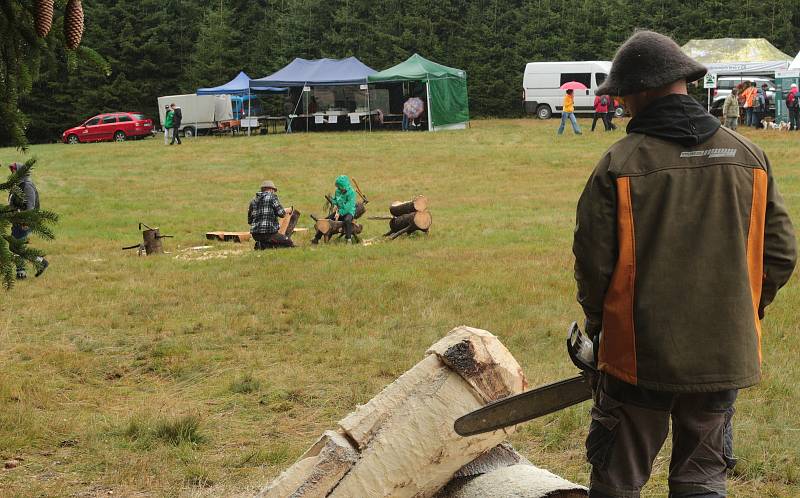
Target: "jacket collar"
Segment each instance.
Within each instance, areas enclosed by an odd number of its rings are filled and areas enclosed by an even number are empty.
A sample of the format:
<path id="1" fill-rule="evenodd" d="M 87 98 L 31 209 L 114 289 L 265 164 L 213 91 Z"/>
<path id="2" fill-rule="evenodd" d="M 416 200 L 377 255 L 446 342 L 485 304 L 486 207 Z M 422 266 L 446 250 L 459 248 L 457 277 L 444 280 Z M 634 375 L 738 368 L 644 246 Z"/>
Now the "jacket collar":
<path id="1" fill-rule="evenodd" d="M 699 145 L 714 135 L 721 125 L 718 119 L 709 114 L 695 99 L 687 95 L 673 94 L 657 99 L 630 121 L 627 127 L 627 133 L 639 133 L 678 143 L 687 146 Z"/>

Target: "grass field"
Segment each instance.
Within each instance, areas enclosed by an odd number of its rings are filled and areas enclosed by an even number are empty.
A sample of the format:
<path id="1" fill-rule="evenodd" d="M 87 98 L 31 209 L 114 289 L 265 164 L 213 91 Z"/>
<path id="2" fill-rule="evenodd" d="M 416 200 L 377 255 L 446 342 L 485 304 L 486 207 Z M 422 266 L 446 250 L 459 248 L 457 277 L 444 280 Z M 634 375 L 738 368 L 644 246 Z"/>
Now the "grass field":
<path id="1" fill-rule="evenodd" d="M 22 282 L 10 292 L 0 291 L 0 457 L 21 459 L 18 468 L 0 471 L 1 496 L 227 496 L 251 493 L 293 462 L 322 432 L 421 359 L 426 348 L 458 324 L 477 326 L 497 334 L 523 366 L 532 386 L 574 373 L 563 346 L 567 324 L 582 315 L 574 299 L 571 244 L 575 205 L 586 178 L 603 151 L 624 132 L 588 134 L 555 136 L 556 121 L 476 121 L 468 131 L 440 133 L 325 133 L 186 140 L 181 147 L 164 147 L 161 140 L 69 146 L 57 144 L 31 147 L 40 164 L 34 175 L 44 206 L 61 214 L 55 242 L 36 242 L 48 251 L 51 267 L 43 277 Z M 764 326 L 764 382 L 741 393 L 735 423 L 738 465 L 729 485 L 733 497 L 793 497 L 800 488 L 799 286 L 796 274 L 768 311 Z M 246 206 L 263 179 L 275 180 L 282 202 L 302 210 L 301 226 L 312 226 L 307 214 L 321 212 L 323 197 L 341 172 L 354 176 L 370 199 L 369 215 L 384 214 L 390 202 L 424 192 L 431 201 L 434 224 L 430 235 L 351 248 L 339 243 L 311 248 L 308 232 L 295 236 L 299 249 L 254 253 L 249 246 L 218 243 L 209 251 L 194 251 L 209 230 L 246 230 Z M 531 461 L 577 482 L 588 483 L 583 444 L 589 420 L 587 403 L 526 424 L 510 439 Z M 767 151 L 795 222 L 800 222 L 800 134 L 744 131 Z M 165 240 L 167 256 L 144 258 L 119 248 L 139 242 L 140 220 L 176 238 Z M 645 496 L 666 496 L 668 448 L 660 456 Z M 385 221 L 365 221 L 367 239 L 385 232 Z M 1 164 L 22 158 L 14 149 L 0 149 Z"/>

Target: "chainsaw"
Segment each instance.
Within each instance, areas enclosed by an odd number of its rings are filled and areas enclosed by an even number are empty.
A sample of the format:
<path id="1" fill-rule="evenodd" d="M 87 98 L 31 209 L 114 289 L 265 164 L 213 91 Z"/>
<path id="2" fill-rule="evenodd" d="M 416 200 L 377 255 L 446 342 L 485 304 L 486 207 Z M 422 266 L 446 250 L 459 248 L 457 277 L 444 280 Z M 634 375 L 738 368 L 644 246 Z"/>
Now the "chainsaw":
<path id="1" fill-rule="evenodd" d="M 581 372 L 577 376 L 549 384 L 512 396 L 495 401 L 484 406 L 457 419 L 454 424 L 454 429 L 460 436 L 469 436 L 484 433 L 519 424 L 566 408 L 590 399 L 592 395 L 591 378 L 597 374 L 596 359 L 597 344 L 588 338 L 580 329 L 576 321 L 569 328 L 567 338 L 567 349 L 570 359 Z M 595 339 L 599 341 L 599 333 Z"/>

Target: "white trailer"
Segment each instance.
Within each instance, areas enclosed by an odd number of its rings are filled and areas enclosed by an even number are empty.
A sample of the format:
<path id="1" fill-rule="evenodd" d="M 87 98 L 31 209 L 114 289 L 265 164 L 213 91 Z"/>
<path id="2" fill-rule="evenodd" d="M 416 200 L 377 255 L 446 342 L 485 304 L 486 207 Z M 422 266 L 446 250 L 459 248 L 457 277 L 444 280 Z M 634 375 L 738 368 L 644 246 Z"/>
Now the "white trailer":
<path id="1" fill-rule="evenodd" d="M 187 94 L 158 97 L 159 116 L 162 129 L 165 118 L 165 106 L 173 103 L 180 107 L 182 112 L 182 120 L 179 128 L 185 136 L 190 137 L 209 129 L 216 127 L 218 122 L 233 119 L 231 100 L 229 95 L 206 95 Z"/>
<path id="2" fill-rule="evenodd" d="M 578 81 L 586 86 L 588 90 L 574 90 L 575 112 L 579 114 L 594 113 L 594 106 L 595 90 L 604 82 L 607 77 L 611 67 L 611 61 L 572 61 L 568 62 L 531 62 L 526 65 L 523 78 L 523 96 L 526 113 L 535 113 L 539 119 L 548 119 L 554 114 L 561 114 L 565 90 L 560 90 L 560 86 L 569 81 Z"/>

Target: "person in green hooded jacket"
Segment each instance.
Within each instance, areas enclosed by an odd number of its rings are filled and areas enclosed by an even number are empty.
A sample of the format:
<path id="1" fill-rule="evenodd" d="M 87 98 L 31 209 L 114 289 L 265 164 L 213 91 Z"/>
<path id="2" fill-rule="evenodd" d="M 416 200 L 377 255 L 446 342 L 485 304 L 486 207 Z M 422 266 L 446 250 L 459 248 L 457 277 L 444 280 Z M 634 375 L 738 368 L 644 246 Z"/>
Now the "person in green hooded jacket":
<path id="1" fill-rule="evenodd" d="M 168 145 L 171 138 L 172 129 L 173 125 L 173 118 L 174 114 L 169 105 L 165 105 L 165 117 L 163 125 L 164 131 L 164 139 L 165 145 Z"/>
<path id="2" fill-rule="evenodd" d="M 336 191 L 331 200 L 333 207 L 333 211 L 328 217 L 328 219 L 339 220 L 343 221 L 346 243 L 352 243 L 353 225 L 353 221 L 356 211 L 356 194 L 347 175 L 340 175 L 335 182 Z M 318 230 L 311 244 L 318 244 L 319 240 L 324 234 Z"/>

